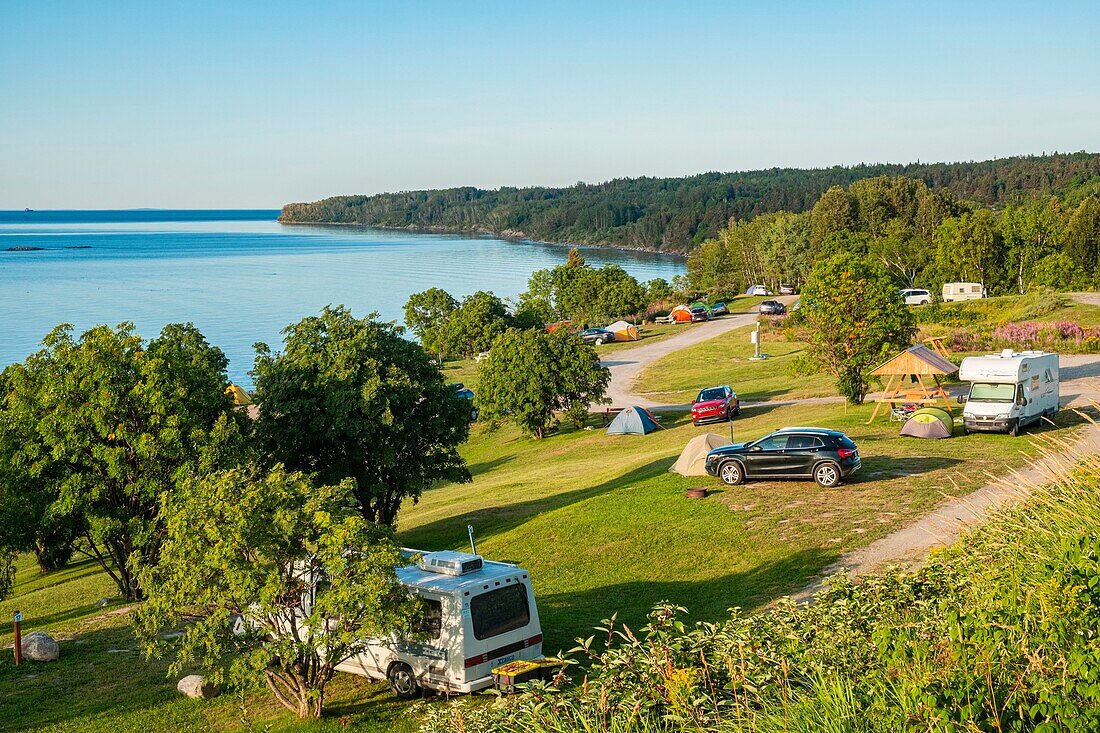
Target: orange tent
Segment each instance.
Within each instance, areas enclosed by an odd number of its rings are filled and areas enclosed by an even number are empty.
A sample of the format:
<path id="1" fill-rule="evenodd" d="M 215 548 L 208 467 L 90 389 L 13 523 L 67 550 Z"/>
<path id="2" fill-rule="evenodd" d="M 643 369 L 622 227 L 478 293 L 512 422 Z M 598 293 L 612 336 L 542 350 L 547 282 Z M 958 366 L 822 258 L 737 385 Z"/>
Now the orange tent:
<path id="1" fill-rule="evenodd" d="M 641 336 L 637 327 L 624 321 L 620 320 L 605 327 L 614 332 L 616 341 L 633 341 L 640 340 Z"/>
<path id="2" fill-rule="evenodd" d="M 570 328 L 572 324 L 570 320 L 564 320 L 549 324 L 546 328 L 547 333 L 554 333 L 557 329 L 562 328 Z"/>
<path id="3" fill-rule="evenodd" d="M 691 322 L 691 312 L 687 305 L 678 305 L 670 311 L 670 316 L 676 323 L 687 323 Z"/>

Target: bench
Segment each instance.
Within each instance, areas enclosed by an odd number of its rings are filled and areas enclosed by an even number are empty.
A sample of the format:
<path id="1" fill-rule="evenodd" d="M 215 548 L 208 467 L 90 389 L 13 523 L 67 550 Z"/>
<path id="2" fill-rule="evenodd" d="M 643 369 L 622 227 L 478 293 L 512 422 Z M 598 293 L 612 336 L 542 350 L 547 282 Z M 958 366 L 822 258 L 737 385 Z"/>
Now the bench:
<path id="1" fill-rule="evenodd" d="M 607 407 L 602 414 L 603 425 L 606 426 L 620 413 L 626 408 L 620 407 Z"/>
<path id="2" fill-rule="evenodd" d="M 675 322 L 675 319 L 671 316 L 659 316 L 654 319 L 655 324 L 671 324 Z"/>

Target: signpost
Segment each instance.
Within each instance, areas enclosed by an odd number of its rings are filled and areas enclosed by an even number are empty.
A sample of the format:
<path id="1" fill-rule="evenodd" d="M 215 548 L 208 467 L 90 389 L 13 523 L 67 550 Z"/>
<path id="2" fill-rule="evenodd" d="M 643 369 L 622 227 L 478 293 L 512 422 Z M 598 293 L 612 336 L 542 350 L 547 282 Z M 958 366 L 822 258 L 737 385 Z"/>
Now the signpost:
<path id="1" fill-rule="evenodd" d="M 14 621 L 13 625 L 14 631 L 14 653 L 15 665 L 19 666 L 22 660 L 21 643 L 21 630 L 22 614 L 20 610 L 14 610 Z"/>

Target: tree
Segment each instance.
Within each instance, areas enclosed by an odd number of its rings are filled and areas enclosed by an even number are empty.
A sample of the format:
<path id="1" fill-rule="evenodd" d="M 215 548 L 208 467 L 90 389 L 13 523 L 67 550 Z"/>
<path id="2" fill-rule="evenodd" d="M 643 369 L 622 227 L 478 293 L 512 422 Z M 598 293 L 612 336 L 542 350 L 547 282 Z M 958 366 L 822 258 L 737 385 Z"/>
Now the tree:
<path id="1" fill-rule="evenodd" d="M 586 267 L 586 261 L 579 249 L 574 247 L 570 249 L 567 260 L 565 264 L 566 267 Z"/>
<path id="2" fill-rule="evenodd" d="M 1070 215 L 1066 225 L 1065 240 L 1065 252 L 1087 272 L 1095 278 L 1100 276 L 1100 207 L 1100 198 L 1090 196 L 1084 199 Z"/>
<path id="3" fill-rule="evenodd" d="M 1059 201 L 1053 197 L 1044 202 L 1037 202 L 1024 206 L 1008 208 L 1001 216 L 1000 228 L 1005 247 L 1006 255 L 1016 281 L 1017 292 L 1023 294 L 1034 277 L 1036 267 L 1041 260 L 1059 251 L 1064 228 Z"/>
<path id="4" fill-rule="evenodd" d="M 899 297 L 889 274 L 879 265 L 854 255 L 837 255 L 815 266 L 802 291 L 800 313 L 801 339 L 807 342 L 810 357 L 836 378 L 838 390 L 853 404 L 861 404 L 869 388 L 869 371 L 894 351 L 908 346 L 916 329 L 912 314 Z"/>
<path id="5" fill-rule="evenodd" d="M 447 318 L 459 307 L 459 303 L 445 290 L 433 287 L 425 291 L 412 294 L 404 307 L 405 323 L 417 336 L 425 349 L 431 353 L 440 353 L 440 331 Z"/>
<path id="6" fill-rule="evenodd" d="M 470 481 L 469 474 L 456 448 L 468 437 L 469 404 L 458 397 L 421 347 L 401 337 L 399 327 L 377 320 L 377 314 L 359 320 L 343 307 L 325 307 L 319 316 L 307 317 L 285 329 L 284 351 L 274 355 L 266 344 L 256 344 L 257 356 L 253 372 L 260 413 L 255 425 L 257 443 L 271 464 L 282 463 L 292 470 L 315 474 L 320 485 L 335 484 L 349 477 L 355 480 L 355 495 L 367 520 L 392 525 L 403 500 L 417 501 L 422 491 L 437 480 Z"/>
<path id="7" fill-rule="evenodd" d="M 555 412 L 564 411 L 574 423 L 583 423 L 589 404 L 601 401 L 610 379 L 609 370 L 601 365 L 595 350 L 574 334 L 560 329 L 551 334 L 535 329 L 526 331 L 512 330 L 502 335 L 494 342 L 489 358 L 483 362 L 479 370 L 479 388 L 475 400 L 481 417 L 490 422 L 512 420 L 526 433 L 541 440 L 553 424 Z"/>
<path id="8" fill-rule="evenodd" d="M 491 292 L 478 291 L 463 299 L 459 307 L 451 313 L 444 321 L 438 332 L 438 349 L 449 356 L 468 357 L 488 350 L 493 340 L 511 326 L 511 317 L 504 302 Z"/>
<path id="9" fill-rule="evenodd" d="M 60 326 L 44 338 L 44 348 L 8 371 L 8 391 L 3 406 L 5 423 L 20 430 L 20 448 L 4 460 L 9 467 L 31 479 L 27 490 L 48 492 L 39 501 L 45 521 L 79 528 L 87 552 L 95 558 L 129 601 L 143 597 L 136 571 L 158 560 L 163 533 L 160 511 L 163 499 L 194 473 L 203 473 L 233 462 L 239 456 L 245 417 L 236 411 L 227 393 L 226 358 L 191 325 L 169 324 L 157 338 L 145 343 L 129 323 L 115 328 L 95 327 L 74 341 L 68 325 Z"/>
<path id="10" fill-rule="evenodd" d="M 740 283 L 733 280 L 736 276 L 730 254 L 723 239 L 707 239 L 689 254 L 686 266 L 689 280 L 694 288 L 714 294 L 740 291 Z"/>
<path id="11" fill-rule="evenodd" d="M 515 314 L 515 319 L 519 327 L 539 327 L 560 320 L 562 316 L 556 305 L 554 295 L 554 278 L 553 271 L 547 268 L 538 270 L 532 273 L 528 281 L 528 289 L 519 296 L 519 304 Z"/>
<path id="12" fill-rule="evenodd" d="M 675 292 L 671 284 L 666 280 L 662 278 L 655 278 L 645 282 L 646 298 L 649 304 L 652 304 L 672 298 Z"/>
<path id="13" fill-rule="evenodd" d="M 811 211 L 811 244 L 815 252 L 830 235 L 853 228 L 855 217 L 853 200 L 845 190 L 839 186 L 833 186 L 824 193 L 814 205 Z"/>
<path id="14" fill-rule="evenodd" d="M 192 479 L 165 501 L 165 538 L 158 566 L 142 569 L 142 584 L 148 591 L 148 600 L 135 611 L 137 631 L 148 657 L 172 656 L 169 674 L 177 674 L 197 663 L 210 670 L 213 681 L 246 688 L 262 679 L 279 702 L 302 718 L 319 718 L 323 712 L 325 689 L 340 662 L 366 650 L 367 640 L 408 628 L 418 607 L 397 582 L 394 567 L 403 564 L 391 530 L 365 521 L 355 500 L 352 482 L 317 486 L 307 476 L 275 467 L 266 473 L 254 467 L 227 470 Z M 183 636 L 164 640 L 165 630 L 183 627 Z"/>
<path id="15" fill-rule="evenodd" d="M 903 285 L 910 288 L 914 286 L 917 280 L 935 258 L 931 243 L 917 236 L 916 232 L 897 219 L 886 224 L 884 236 L 870 241 L 867 246 L 871 254 Z"/>
<path id="16" fill-rule="evenodd" d="M 935 237 L 937 249 L 937 265 L 940 275 L 946 280 L 957 280 L 983 283 L 992 293 L 1001 286 L 1003 279 L 1005 255 L 1004 243 L 993 212 L 983 209 L 944 220 L 938 229 Z"/>

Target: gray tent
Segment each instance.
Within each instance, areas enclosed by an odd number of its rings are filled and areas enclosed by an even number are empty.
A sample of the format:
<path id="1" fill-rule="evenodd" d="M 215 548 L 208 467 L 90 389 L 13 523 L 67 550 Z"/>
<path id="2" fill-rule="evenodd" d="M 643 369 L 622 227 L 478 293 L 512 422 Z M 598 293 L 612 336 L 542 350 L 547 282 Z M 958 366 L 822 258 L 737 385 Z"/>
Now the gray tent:
<path id="1" fill-rule="evenodd" d="M 647 409 L 636 406 L 631 406 L 621 411 L 610 424 L 607 430 L 607 434 L 648 434 L 659 427 L 655 417 Z"/>
<path id="2" fill-rule="evenodd" d="M 944 410 L 934 407 L 925 407 L 914 412 L 901 429 L 900 435 L 920 438 L 939 439 L 951 437 L 953 430 L 953 418 Z"/>

